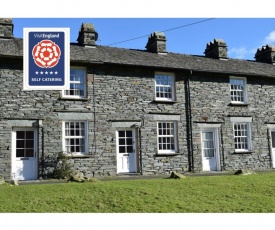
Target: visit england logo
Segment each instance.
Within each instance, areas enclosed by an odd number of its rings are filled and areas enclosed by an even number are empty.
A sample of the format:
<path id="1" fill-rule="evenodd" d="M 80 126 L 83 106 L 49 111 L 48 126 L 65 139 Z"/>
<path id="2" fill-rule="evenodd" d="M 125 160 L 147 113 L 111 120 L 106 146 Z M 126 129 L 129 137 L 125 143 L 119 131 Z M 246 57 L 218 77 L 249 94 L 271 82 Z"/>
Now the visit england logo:
<path id="1" fill-rule="evenodd" d="M 50 40 L 43 40 L 36 45 L 35 45 L 32 51 L 32 54 L 34 61 L 36 65 L 42 68 L 51 68 L 57 65 L 59 61 L 61 55 L 61 51 L 58 45 L 56 44 Z"/>
<path id="2" fill-rule="evenodd" d="M 69 35 L 70 31 L 69 28 L 24 28 L 24 56 L 23 63 L 24 61 L 23 78 L 23 90 L 70 90 L 70 40 Z"/>

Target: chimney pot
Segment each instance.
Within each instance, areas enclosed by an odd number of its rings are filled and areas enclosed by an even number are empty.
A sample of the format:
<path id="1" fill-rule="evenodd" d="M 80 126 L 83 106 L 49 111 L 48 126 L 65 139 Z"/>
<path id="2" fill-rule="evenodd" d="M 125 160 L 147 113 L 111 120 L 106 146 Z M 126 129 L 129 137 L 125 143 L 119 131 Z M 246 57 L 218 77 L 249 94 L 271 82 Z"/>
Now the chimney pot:
<path id="1" fill-rule="evenodd" d="M 213 42 L 207 43 L 207 45 L 204 53 L 206 57 L 218 59 L 227 59 L 227 46 L 225 42 L 221 39 L 217 39 L 216 37 Z"/>
<path id="2" fill-rule="evenodd" d="M 157 53 L 166 54 L 166 37 L 164 33 L 162 32 L 154 32 L 149 36 L 147 44 L 145 48 L 150 52 Z"/>
<path id="3" fill-rule="evenodd" d="M 98 33 L 96 32 L 93 24 L 86 23 L 82 23 L 79 33 L 78 38 L 77 40 L 79 44 L 87 46 L 96 46 L 95 42 L 97 41 L 98 37 Z"/>
<path id="4" fill-rule="evenodd" d="M 0 38 L 3 38 L 10 39 L 14 37 L 13 34 L 13 30 L 14 24 L 13 26 L 12 19 L 10 18 L 0 18 Z"/>
<path id="5" fill-rule="evenodd" d="M 275 63 L 275 47 L 271 45 L 265 45 L 267 46 L 262 46 L 262 48 L 258 48 L 256 53 L 255 56 L 256 62 L 268 63 L 272 64 Z"/>

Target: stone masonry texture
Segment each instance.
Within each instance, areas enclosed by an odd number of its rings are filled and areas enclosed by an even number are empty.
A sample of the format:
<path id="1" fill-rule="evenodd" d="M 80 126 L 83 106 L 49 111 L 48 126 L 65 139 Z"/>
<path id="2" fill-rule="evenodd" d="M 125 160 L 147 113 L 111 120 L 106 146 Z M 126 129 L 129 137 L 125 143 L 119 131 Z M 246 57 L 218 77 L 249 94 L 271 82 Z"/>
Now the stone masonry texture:
<path id="1" fill-rule="evenodd" d="M 83 67 L 87 70 L 86 85 L 87 97 L 79 99 L 64 98 L 61 91 L 23 91 L 23 59 L 22 40 L 13 38 L 0 40 L 0 176 L 7 180 L 12 179 L 12 132 L 13 128 L 28 127 L 36 128 L 38 135 L 38 165 L 37 178 L 50 178 L 58 153 L 62 152 L 63 140 L 62 125 L 64 121 L 81 120 L 86 121 L 88 126 L 88 151 L 86 155 L 72 156 L 69 160 L 74 170 L 82 173 L 87 177 L 96 177 L 117 175 L 117 128 L 133 128 L 136 136 L 135 140 L 137 169 L 135 173 L 144 175 L 169 174 L 173 171 L 178 172 L 199 172 L 203 170 L 202 163 L 202 152 L 201 133 L 203 125 L 216 126 L 219 138 L 218 143 L 220 171 L 233 171 L 241 169 L 262 170 L 268 170 L 272 169 L 271 144 L 269 126 L 275 126 L 274 114 L 275 84 L 274 77 L 275 65 L 234 59 L 222 60 L 197 56 L 168 53 L 164 55 L 142 50 L 133 50 L 96 46 L 92 48 L 71 44 L 71 67 Z M 252 120 L 251 125 L 251 132 L 252 150 L 245 153 L 235 153 L 232 117 L 248 118 Z M 176 122 L 176 132 L 177 151 L 173 154 L 158 154 L 158 133 L 157 124 L 164 119 L 168 122 Z M 155 72 L 172 73 L 174 78 L 175 101 L 155 101 Z M 235 105 L 230 102 L 230 77 L 245 77 L 248 102 L 242 105 Z"/>

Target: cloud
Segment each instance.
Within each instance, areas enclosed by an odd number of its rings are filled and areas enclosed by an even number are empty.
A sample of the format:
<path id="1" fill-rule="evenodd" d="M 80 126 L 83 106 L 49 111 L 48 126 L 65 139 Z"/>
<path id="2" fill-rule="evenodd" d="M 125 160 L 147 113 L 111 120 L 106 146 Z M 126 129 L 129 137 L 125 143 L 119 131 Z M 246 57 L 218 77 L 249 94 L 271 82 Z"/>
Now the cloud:
<path id="1" fill-rule="evenodd" d="M 260 44 L 256 47 L 250 48 L 248 48 L 244 46 L 238 47 L 234 47 L 228 51 L 228 54 L 230 58 L 243 59 L 249 60 L 253 60 L 258 48 L 260 48 L 268 44 L 273 45 L 275 45 L 275 30 L 273 31 L 272 31 L 264 38 L 257 44 Z"/>
<path id="2" fill-rule="evenodd" d="M 237 48 L 235 47 L 231 49 L 228 52 L 229 56 L 231 56 L 231 58 L 244 59 L 249 59 L 249 58 L 251 55 L 256 53 L 256 48 L 248 49 L 245 47 L 239 47 Z"/>
<path id="3" fill-rule="evenodd" d="M 266 36 L 264 40 L 264 44 L 270 44 L 275 43 L 275 31 L 271 31 L 268 36 Z"/>

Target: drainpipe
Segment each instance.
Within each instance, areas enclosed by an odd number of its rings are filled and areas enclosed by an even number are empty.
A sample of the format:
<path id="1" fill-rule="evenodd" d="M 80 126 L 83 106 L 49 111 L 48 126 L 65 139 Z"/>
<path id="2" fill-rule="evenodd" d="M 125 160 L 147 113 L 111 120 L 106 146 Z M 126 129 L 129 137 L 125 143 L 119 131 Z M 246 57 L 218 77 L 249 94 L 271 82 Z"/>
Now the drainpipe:
<path id="1" fill-rule="evenodd" d="M 267 135 L 268 145 L 270 160 L 270 167 L 272 170 L 273 166 L 272 159 L 273 161 L 272 156 L 272 149 L 270 137 L 272 136 L 270 136 L 271 134 L 270 129 L 267 129 Z"/>
<path id="2" fill-rule="evenodd" d="M 139 157 L 140 161 L 140 174 L 143 175 L 142 160 L 142 156 L 141 141 L 141 127 L 138 127 L 138 134 L 139 138 L 138 136 L 139 140 L 139 149 L 140 155 Z"/>
<path id="3" fill-rule="evenodd" d="M 93 84 L 93 99 L 94 115 L 94 154 L 95 156 L 97 151 L 96 138 L 96 109 L 95 94 L 95 74 L 94 67 L 92 64 L 91 68 L 92 68 Z"/>
<path id="4" fill-rule="evenodd" d="M 220 128 L 221 143 L 221 148 L 222 152 L 221 153 L 222 157 L 221 158 L 223 159 L 220 159 L 220 166 L 221 164 L 224 166 L 221 167 L 221 171 L 224 171 L 225 170 L 225 166 L 224 151 L 224 146 L 223 137 L 223 133 L 222 124 Z"/>
<path id="5" fill-rule="evenodd" d="M 38 124 L 39 122 L 38 126 L 41 130 L 41 162 L 42 166 L 41 164 L 42 168 L 42 178 L 45 179 L 44 177 L 46 176 L 45 173 L 45 163 L 44 148 L 44 128 L 42 124 L 42 120 L 41 123 L 39 119 Z M 39 162 L 39 160 L 38 153 L 36 154 L 37 156 Z"/>
<path id="6" fill-rule="evenodd" d="M 136 128 L 136 132 L 138 136 L 138 137 L 135 139 L 139 141 L 138 142 L 139 158 L 139 162 L 140 168 L 139 166 L 140 171 L 139 169 L 141 175 L 143 175 L 142 160 L 142 156 L 141 141 L 141 126 L 138 126 L 138 124 L 134 124 L 134 125 L 130 127 L 134 127 Z"/>
<path id="7" fill-rule="evenodd" d="M 187 138 L 188 156 L 188 161 L 189 167 L 188 171 L 190 172 L 194 172 L 194 161 L 193 150 L 193 146 L 192 127 L 192 118 L 191 105 L 190 86 L 189 82 L 192 75 L 192 70 L 189 70 L 190 72 L 186 80 L 185 88 L 186 108 L 186 115 L 187 133 Z"/>

